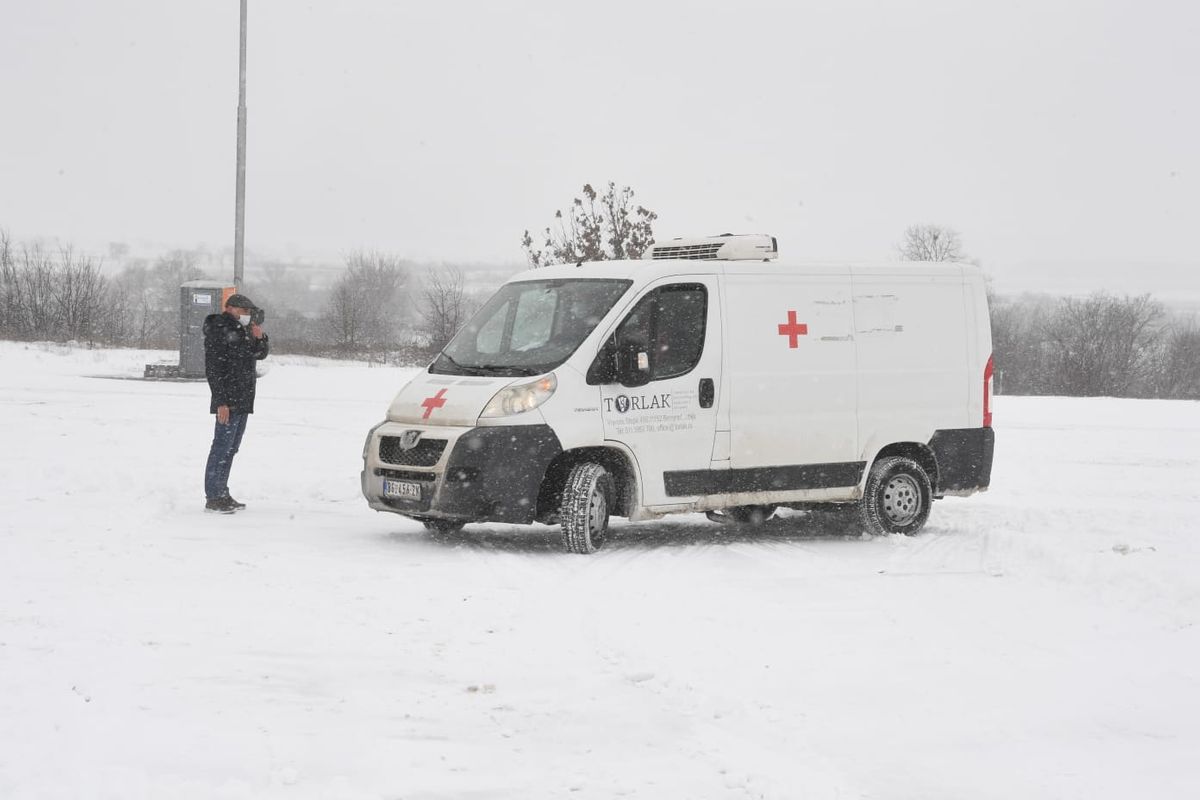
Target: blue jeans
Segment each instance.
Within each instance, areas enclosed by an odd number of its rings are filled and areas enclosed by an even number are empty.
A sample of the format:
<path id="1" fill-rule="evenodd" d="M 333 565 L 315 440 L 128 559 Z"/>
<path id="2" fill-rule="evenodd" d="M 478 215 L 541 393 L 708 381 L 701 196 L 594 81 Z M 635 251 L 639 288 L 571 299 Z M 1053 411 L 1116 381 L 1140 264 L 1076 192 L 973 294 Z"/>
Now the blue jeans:
<path id="1" fill-rule="evenodd" d="M 245 430 L 249 415 L 230 411 L 228 424 L 215 423 L 215 431 L 205 469 L 205 493 L 208 501 L 229 495 L 228 482 L 234 456 L 238 451 Z"/>

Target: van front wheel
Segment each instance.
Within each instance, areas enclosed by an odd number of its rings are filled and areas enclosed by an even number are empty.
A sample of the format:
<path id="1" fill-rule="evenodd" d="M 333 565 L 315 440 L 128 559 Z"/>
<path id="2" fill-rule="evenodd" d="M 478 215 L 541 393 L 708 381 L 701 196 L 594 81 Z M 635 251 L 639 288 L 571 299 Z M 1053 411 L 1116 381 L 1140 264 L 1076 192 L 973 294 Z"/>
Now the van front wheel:
<path id="1" fill-rule="evenodd" d="M 578 464 L 571 469 L 563 489 L 560 510 L 560 520 L 563 543 L 567 552 L 586 554 L 594 552 L 602 546 L 607 531 L 611 507 L 615 493 L 613 478 L 601 465 L 589 462 Z"/>
<path id="2" fill-rule="evenodd" d="M 876 535 L 893 534 L 914 535 L 921 529 L 928 519 L 932 498 L 930 481 L 924 469 L 914 460 L 903 457 L 893 456 L 878 460 L 873 466 L 865 486 L 861 509 L 863 522 L 868 532 Z"/>

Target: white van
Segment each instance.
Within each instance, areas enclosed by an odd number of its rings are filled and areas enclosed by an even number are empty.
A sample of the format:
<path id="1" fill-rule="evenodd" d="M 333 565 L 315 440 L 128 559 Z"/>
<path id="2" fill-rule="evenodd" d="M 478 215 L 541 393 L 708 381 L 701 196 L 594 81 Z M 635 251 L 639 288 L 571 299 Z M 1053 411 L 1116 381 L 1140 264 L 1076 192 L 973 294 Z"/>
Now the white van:
<path id="1" fill-rule="evenodd" d="M 830 510 L 854 518 L 872 533 L 915 533 L 925 524 L 933 498 L 983 491 L 989 486 L 994 438 L 991 422 L 991 337 L 984 282 L 978 268 L 962 264 L 896 263 L 877 265 L 779 263 L 773 236 L 726 236 L 658 244 L 646 260 L 569 264 L 522 272 L 503 285 L 430 365 L 402 389 L 365 442 L 362 491 L 372 508 L 409 516 L 438 531 L 478 521 L 561 524 L 565 549 L 586 554 L 602 545 L 611 514 L 639 521 L 677 512 L 707 512 L 716 519 L 750 522 L 767 518 L 779 507 Z"/>

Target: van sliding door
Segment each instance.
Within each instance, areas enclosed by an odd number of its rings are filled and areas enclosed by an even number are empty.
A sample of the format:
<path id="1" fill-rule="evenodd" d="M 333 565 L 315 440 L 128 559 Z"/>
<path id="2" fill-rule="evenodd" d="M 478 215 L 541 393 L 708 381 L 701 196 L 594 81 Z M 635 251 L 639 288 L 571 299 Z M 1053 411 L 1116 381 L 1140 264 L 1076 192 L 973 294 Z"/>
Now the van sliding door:
<path id="1" fill-rule="evenodd" d="M 858 460 L 856 361 L 849 270 L 833 267 L 821 274 L 800 275 L 763 265 L 768 274 L 726 273 L 727 361 L 731 420 L 730 465 L 740 491 L 781 491 L 830 488 L 856 484 L 862 468 Z"/>

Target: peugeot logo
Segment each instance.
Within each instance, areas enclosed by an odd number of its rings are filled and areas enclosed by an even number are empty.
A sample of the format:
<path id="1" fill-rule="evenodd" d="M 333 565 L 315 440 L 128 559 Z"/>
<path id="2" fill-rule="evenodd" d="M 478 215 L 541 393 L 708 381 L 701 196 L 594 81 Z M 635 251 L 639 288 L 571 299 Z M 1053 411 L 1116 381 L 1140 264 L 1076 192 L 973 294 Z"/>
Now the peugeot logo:
<path id="1" fill-rule="evenodd" d="M 402 451 L 407 451 L 413 449 L 417 444 L 422 432 L 418 430 L 407 430 L 402 433 L 399 438 L 399 445 Z"/>

